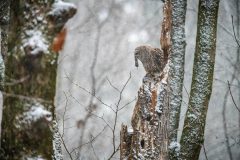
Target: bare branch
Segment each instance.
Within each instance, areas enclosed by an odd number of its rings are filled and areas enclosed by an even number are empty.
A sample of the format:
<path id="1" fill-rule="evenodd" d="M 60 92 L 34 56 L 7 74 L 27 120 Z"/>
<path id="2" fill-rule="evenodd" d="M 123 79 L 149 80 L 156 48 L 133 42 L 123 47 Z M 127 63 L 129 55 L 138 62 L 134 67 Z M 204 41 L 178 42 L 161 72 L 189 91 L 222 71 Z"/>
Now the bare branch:
<path id="1" fill-rule="evenodd" d="M 117 122 L 118 117 L 119 105 L 122 99 L 122 94 L 124 90 L 131 78 L 131 74 L 130 72 L 129 77 L 122 88 L 119 94 L 119 99 L 116 105 L 116 109 L 115 114 L 114 124 L 112 132 L 113 136 L 112 138 L 113 144 L 113 152 L 115 152 L 112 156 L 117 152 L 114 151 L 116 151 L 115 134 Z"/>
<path id="2" fill-rule="evenodd" d="M 104 115 L 101 116 L 101 117 L 93 113 L 92 114 L 92 115 L 102 120 L 103 120 L 104 124 L 105 123 L 112 131 L 113 129 L 108 122 L 104 119 Z"/>
<path id="3" fill-rule="evenodd" d="M 65 120 L 66 108 L 67 108 L 68 102 L 68 98 L 65 92 L 64 91 L 64 96 L 65 94 L 66 101 L 64 109 L 63 118 L 63 123 L 62 121 L 63 128 L 62 126 L 63 129 L 61 137 L 63 138 L 64 136 Z"/>
<path id="4" fill-rule="evenodd" d="M 119 111 L 123 109 L 133 102 L 137 100 L 136 96 L 135 98 L 124 105 L 120 108 L 117 110 Z"/>
<path id="5" fill-rule="evenodd" d="M 119 145 L 115 151 L 113 151 L 113 152 L 108 159 L 109 160 L 112 158 L 113 158 L 114 155 L 118 152 L 120 148 L 120 143 Z"/>
<path id="6" fill-rule="evenodd" d="M 63 138 L 63 135 L 60 135 L 60 138 L 64 148 L 68 154 L 71 160 L 73 160 L 73 158 L 67 147 L 65 142 Z M 57 124 L 58 124 L 58 120 L 56 119 Z M 57 125 L 56 127 L 58 127 Z M 64 122 L 63 121 L 63 123 L 64 123 Z M 64 129 L 63 128 L 63 130 L 64 130 Z"/>
<path id="7" fill-rule="evenodd" d="M 231 16 L 232 20 L 232 26 L 235 40 L 238 46 L 240 47 L 240 44 L 238 39 L 237 39 L 234 27 L 233 20 L 233 16 Z"/>
<path id="8" fill-rule="evenodd" d="M 89 141 L 85 143 L 84 143 L 77 147 L 73 149 L 70 153 L 71 154 L 78 149 L 83 147 L 84 146 L 93 142 L 103 133 L 107 126 L 105 126 L 102 130 L 101 132 L 100 132 L 94 137 Z"/>
<path id="9" fill-rule="evenodd" d="M 203 149 L 206 160 L 208 160 L 208 159 L 206 151 L 204 144 L 202 144 Z"/>
<path id="10" fill-rule="evenodd" d="M 72 80 L 70 78 L 67 74 L 66 77 L 72 84 L 73 84 L 79 88 L 84 91 L 98 100 L 99 102 L 113 111 L 114 111 L 113 108 L 109 105 L 105 103 L 98 97 L 94 94 L 83 87 L 81 86 L 77 83 L 76 83 Z"/>
<path id="11" fill-rule="evenodd" d="M 106 78 L 111 87 L 113 88 L 118 92 L 120 92 L 120 90 L 112 84 L 110 80 L 107 78 Z"/>
<path id="12" fill-rule="evenodd" d="M 234 99 L 232 94 L 230 84 L 228 80 L 228 86 L 231 97 L 235 107 L 238 111 L 239 113 L 240 111 L 240 110 L 237 105 Z"/>
<path id="13" fill-rule="evenodd" d="M 62 143 L 65 149 L 69 156 L 71 160 L 73 160 L 72 156 L 68 149 L 62 136 L 60 136 Z"/>

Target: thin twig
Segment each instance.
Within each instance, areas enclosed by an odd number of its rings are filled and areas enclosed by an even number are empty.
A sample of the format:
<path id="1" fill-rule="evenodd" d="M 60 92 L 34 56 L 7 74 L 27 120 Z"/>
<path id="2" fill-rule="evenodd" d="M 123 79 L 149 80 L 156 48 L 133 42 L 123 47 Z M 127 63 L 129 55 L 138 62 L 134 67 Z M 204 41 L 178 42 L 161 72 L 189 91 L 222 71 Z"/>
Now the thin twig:
<path id="1" fill-rule="evenodd" d="M 73 158 L 67 147 L 65 142 L 62 136 L 63 135 L 60 135 L 61 141 L 63 145 L 64 148 L 68 154 L 71 160 L 73 160 Z M 57 119 L 56 118 L 57 124 L 59 124 Z M 58 127 L 58 126 L 57 125 L 57 127 Z"/>
<path id="2" fill-rule="evenodd" d="M 136 101 L 137 98 L 135 96 L 135 98 L 124 105 L 120 108 L 117 110 L 119 111 L 123 109 L 133 102 Z"/>
<path id="3" fill-rule="evenodd" d="M 190 96 L 184 84 L 183 85 L 184 89 L 187 94 L 189 100 Z"/>
<path id="4" fill-rule="evenodd" d="M 122 95 L 124 90 L 129 82 L 131 78 L 131 74 L 130 72 L 129 77 L 123 86 L 120 92 L 119 93 L 119 97 L 118 101 L 116 105 L 116 109 L 115 114 L 114 123 L 112 132 L 113 138 L 112 136 L 113 148 L 113 152 L 110 157 L 109 159 L 116 153 L 119 147 L 119 145 L 117 149 L 116 147 L 116 138 L 115 134 L 117 122 L 119 109 L 119 105 L 122 99 Z"/>
<path id="5" fill-rule="evenodd" d="M 113 129 L 108 122 L 104 119 L 104 115 L 100 116 L 97 115 L 93 113 L 91 113 L 91 115 L 96 117 L 100 119 L 112 130 L 113 130 Z"/>
<path id="6" fill-rule="evenodd" d="M 232 94 L 230 84 L 228 80 L 228 86 L 231 97 L 233 102 L 236 109 L 240 112 L 240 110 L 237 105 Z"/>
<path id="7" fill-rule="evenodd" d="M 89 141 L 85 143 L 84 143 L 77 147 L 73 149 L 70 153 L 72 153 L 76 150 L 84 146 L 93 142 L 94 141 L 103 133 L 107 126 L 105 126 L 101 132 L 100 132 L 94 137 Z"/>
<path id="8" fill-rule="evenodd" d="M 207 154 L 206 151 L 205 146 L 206 145 L 202 144 L 203 149 L 206 160 L 208 160 Z"/>
<path id="9" fill-rule="evenodd" d="M 231 16 L 232 20 L 232 26 L 235 40 L 238 46 L 240 47 L 240 45 L 239 41 L 236 36 L 235 30 L 233 22 L 233 16 Z"/>
<path id="10" fill-rule="evenodd" d="M 120 92 L 120 90 L 112 84 L 110 80 L 107 78 L 106 78 L 111 87 L 113 88 L 118 92 Z"/>
<path id="11" fill-rule="evenodd" d="M 95 151 L 94 147 L 92 143 L 90 143 L 92 149 L 95 157 L 96 157 L 97 160 L 99 160 L 99 159 Z"/>
<path id="12" fill-rule="evenodd" d="M 64 126 L 62 127 L 63 131 L 61 132 L 63 132 L 61 136 L 64 137 L 64 132 L 65 124 L 65 120 L 66 110 L 68 103 L 68 98 L 65 92 L 64 93 L 66 99 L 65 108 L 64 106 L 63 120 L 62 125 Z"/>
<path id="13" fill-rule="evenodd" d="M 62 136 L 60 136 L 62 143 L 65 149 L 69 156 L 71 160 L 73 160 L 72 156 L 68 149 Z"/>
<path id="14" fill-rule="evenodd" d="M 113 111 L 114 111 L 113 108 L 109 105 L 105 103 L 98 97 L 94 94 L 83 87 L 81 86 L 77 83 L 76 83 L 72 80 L 70 78 L 67 74 L 66 77 L 72 84 L 73 84 L 79 88 L 84 91 L 98 100 L 99 102 Z"/>
<path id="15" fill-rule="evenodd" d="M 120 148 L 120 143 L 119 145 L 115 151 L 113 151 L 113 152 L 108 159 L 109 160 L 117 153 Z"/>

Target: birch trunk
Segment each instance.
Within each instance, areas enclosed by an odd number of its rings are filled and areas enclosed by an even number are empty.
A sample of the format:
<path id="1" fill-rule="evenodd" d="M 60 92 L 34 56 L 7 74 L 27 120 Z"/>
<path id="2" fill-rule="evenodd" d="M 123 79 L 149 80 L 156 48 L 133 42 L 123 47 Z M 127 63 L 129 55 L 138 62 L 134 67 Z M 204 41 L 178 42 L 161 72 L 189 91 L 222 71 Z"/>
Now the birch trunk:
<path id="1" fill-rule="evenodd" d="M 219 0 L 200 0 L 199 6 L 198 21 L 198 25 L 196 45 L 195 55 L 194 62 L 192 83 L 189 103 L 184 123 L 184 126 L 180 144 L 181 144 L 181 148 L 180 153 L 181 159 L 188 160 L 197 160 L 199 156 L 201 148 L 204 142 L 204 130 L 205 126 L 209 100 L 211 95 L 215 57 L 216 45 L 216 40 L 217 22 L 218 12 Z"/>

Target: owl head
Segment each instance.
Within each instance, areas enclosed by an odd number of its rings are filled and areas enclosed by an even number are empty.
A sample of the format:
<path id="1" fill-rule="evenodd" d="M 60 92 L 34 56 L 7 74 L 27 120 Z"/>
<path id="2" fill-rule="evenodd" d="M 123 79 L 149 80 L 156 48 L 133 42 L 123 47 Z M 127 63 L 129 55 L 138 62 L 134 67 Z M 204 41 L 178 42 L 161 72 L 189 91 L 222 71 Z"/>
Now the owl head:
<path id="1" fill-rule="evenodd" d="M 135 50 L 134 54 L 135 60 L 135 66 L 138 67 L 138 60 L 142 61 L 146 55 L 147 54 L 149 53 L 146 53 L 150 51 L 152 47 L 148 45 L 140 45 L 142 46 L 138 46 Z"/>

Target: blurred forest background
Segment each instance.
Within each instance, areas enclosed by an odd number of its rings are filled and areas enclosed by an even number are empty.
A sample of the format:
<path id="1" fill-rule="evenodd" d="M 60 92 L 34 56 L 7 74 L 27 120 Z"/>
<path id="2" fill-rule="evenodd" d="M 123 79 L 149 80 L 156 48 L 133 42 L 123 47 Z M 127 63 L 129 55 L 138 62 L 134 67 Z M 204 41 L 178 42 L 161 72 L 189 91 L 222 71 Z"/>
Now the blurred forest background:
<path id="1" fill-rule="evenodd" d="M 122 123 L 130 125 L 131 118 L 136 101 L 138 91 L 145 73 L 143 66 L 136 68 L 134 65 L 134 49 L 141 44 L 149 44 L 155 47 L 159 47 L 159 39 L 163 14 L 163 2 L 158 0 L 71 0 L 77 7 L 77 12 L 75 16 L 69 20 L 65 26 L 67 31 L 63 49 L 59 52 L 57 76 L 56 94 L 55 98 L 56 114 L 60 132 L 63 136 L 64 142 L 66 146 L 62 147 L 64 159 L 69 159 L 69 154 L 65 147 L 69 150 L 74 157 L 78 157 L 82 160 L 108 159 L 114 151 L 113 140 L 118 147 L 120 141 L 119 137 L 120 127 Z M 236 104 L 240 104 L 240 50 L 234 37 L 233 26 L 234 25 L 237 39 L 240 39 L 240 0 L 220 0 L 217 34 L 217 44 L 213 86 L 213 90 L 207 115 L 207 120 L 205 134 L 205 149 L 209 160 L 236 160 L 240 159 L 240 114 L 235 107 L 229 92 L 228 80 Z M 197 24 L 198 5 L 197 1 L 187 0 L 186 33 L 186 41 L 185 68 L 183 98 L 180 123 L 183 124 L 184 115 L 188 101 L 191 84 L 192 71 L 196 40 Z M 199 160 L 206 160 L 202 150 Z M 117 107 L 121 108 L 117 113 L 113 111 Z M 118 159 L 119 153 L 113 156 Z M 119 92 L 122 88 L 124 92 Z"/>
<path id="2" fill-rule="evenodd" d="M 121 103 L 125 104 L 132 101 L 136 96 L 141 80 L 145 73 L 143 67 L 135 68 L 134 63 L 134 50 L 138 45 L 145 44 L 149 44 L 155 47 L 159 47 L 159 38 L 162 19 L 162 12 L 163 2 L 154 0 L 116 0 L 112 6 L 112 1 L 95 1 L 84 0 L 80 1 L 73 1 L 78 7 L 77 15 L 71 19 L 67 25 L 68 31 L 66 42 L 63 50 L 60 54 L 58 71 L 57 108 L 57 113 L 61 120 L 67 103 L 65 118 L 65 141 L 70 148 L 76 147 L 83 143 L 88 142 L 92 136 L 98 135 L 103 129 L 105 125 L 101 118 L 94 116 L 87 118 L 88 110 L 90 104 L 95 104 L 93 113 L 105 119 L 109 124 L 113 124 L 114 118 L 114 113 L 108 108 L 96 100 L 92 100 L 90 95 L 85 90 L 94 91 L 96 96 L 101 98 L 103 102 L 114 106 L 118 100 L 118 93 L 111 86 L 108 81 L 118 88 L 122 87 L 128 78 L 131 71 L 131 79 L 124 91 Z M 209 159 L 224 160 L 230 159 L 228 147 L 233 160 L 240 159 L 240 124 L 239 113 L 234 106 L 230 96 L 227 81 L 230 81 L 233 94 L 237 103 L 239 104 L 240 96 L 240 76 L 239 49 L 234 38 L 231 19 L 231 14 L 233 16 L 236 33 L 239 34 L 239 24 L 240 8 L 238 0 L 222 0 L 220 3 L 217 36 L 217 48 L 213 87 L 213 91 L 208 112 L 205 136 L 205 145 Z M 185 87 L 182 114 L 181 118 L 186 110 L 186 105 L 188 101 L 188 93 L 190 89 L 193 58 L 195 48 L 197 21 L 198 5 L 197 1 L 188 1 L 186 23 L 186 56 L 184 84 Z M 93 143 L 94 150 L 90 144 L 83 146 L 81 152 L 84 159 L 95 159 L 93 151 L 101 159 L 107 158 L 111 154 L 112 138 L 111 130 L 107 127 L 102 134 Z M 131 117 L 134 107 L 135 101 L 120 111 L 117 126 L 118 131 L 122 123 L 130 124 Z M 84 136 L 81 142 L 82 134 L 81 130 L 85 121 L 84 128 Z M 119 139 L 119 131 L 116 132 L 117 139 Z M 206 159 L 202 154 L 202 159 Z"/>

